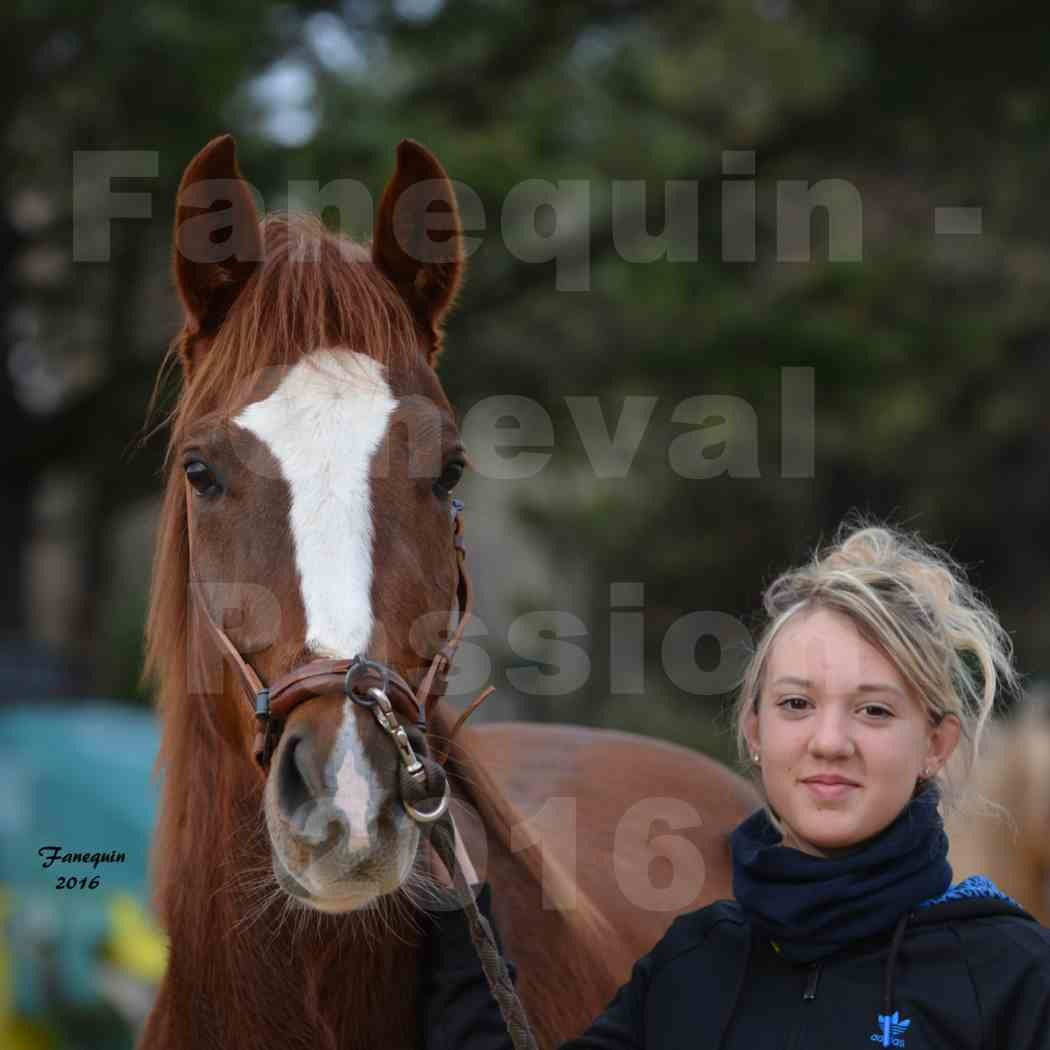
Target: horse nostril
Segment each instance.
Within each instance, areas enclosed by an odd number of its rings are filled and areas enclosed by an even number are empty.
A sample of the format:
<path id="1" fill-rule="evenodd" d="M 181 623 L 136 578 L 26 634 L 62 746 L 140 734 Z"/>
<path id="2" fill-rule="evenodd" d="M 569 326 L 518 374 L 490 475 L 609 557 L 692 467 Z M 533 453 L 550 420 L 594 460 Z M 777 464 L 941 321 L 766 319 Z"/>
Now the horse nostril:
<path id="1" fill-rule="evenodd" d="M 348 825 L 345 818 L 338 811 L 334 811 L 327 800 L 322 800 L 301 808 L 294 821 L 299 839 L 314 851 L 318 859 L 328 853 L 339 848 L 348 837 Z"/>
<path id="2" fill-rule="evenodd" d="M 295 737 L 288 742 L 282 756 L 278 782 L 278 802 L 285 815 L 298 831 L 305 831 L 305 824 L 310 808 L 309 803 L 316 797 L 309 784 L 313 779 L 310 761 L 312 749 L 303 737 Z"/>
<path id="3" fill-rule="evenodd" d="M 322 854 L 339 847 L 347 837 L 347 821 L 339 815 L 331 817 L 326 823 L 324 838 L 318 844 Z"/>
<path id="4" fill-rule="evenodd" d="M 350 816 L 342 810 L 337 799 L 339 785 L 330 783 L 309 728 L 299 727 L 286 736 L 277 766 L 271 775 L 275 777 L 275 804 L 299 845 L 308 848 L 317 860 L 331 852 L 348 848 L 359 851 L 369 846 L 366 814 L 360 813 L 360 828 L 355 816 L 353 829 Z"/>

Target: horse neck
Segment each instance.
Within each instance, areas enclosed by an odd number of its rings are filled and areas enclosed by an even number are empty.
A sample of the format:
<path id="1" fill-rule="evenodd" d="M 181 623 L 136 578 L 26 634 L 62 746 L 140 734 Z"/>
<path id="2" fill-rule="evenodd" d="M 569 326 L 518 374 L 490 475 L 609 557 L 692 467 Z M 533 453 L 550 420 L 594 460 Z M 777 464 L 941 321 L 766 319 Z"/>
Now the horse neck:
<path id="1" fill-rule="evenodd" d="M 572 873 L 560 869 L 554 857 L 534 845 L 524 849 L 514 838 L 524 819 L 481 760 L 469 733 L 450 745 L 448 769 L 456 783 L 457 793 L 472 806 L 486 832 L 486 879 L 493 884 L 494 909 L 506 951 L 519 967 L 518 988 L 540 1046 L 552 1046 L 585 1029 L 602 1006 L 608 1002 L 635 960 L 624 941 L 578 885 Z M 450 710 L 438 704 L 431 723 L 435 738 L 447 740 L 454 721 Z"/>
<path id="2" fill-rule="evenodd" d="M 160 817 L 154 845 L 154 880 L 158 909 L 170 939 L 168 969 L 141 1044 L 142 1048 L 220 1048 L 230 1050 L 278 1045 L 333 1050 L 364 1046 L 409 1047 L 416 1045 L 414 1018 L 420 935 L 404 907 L 333 916 L 303 910 L 275 891 L 258 774 L 230 745 L 191 712 L 194 697 L 187 700 L 176 725 L 165 719 L 162 759 L 164 779 Z M 235 695 L 222 698 L 224 704 L 244 703 Z"/>

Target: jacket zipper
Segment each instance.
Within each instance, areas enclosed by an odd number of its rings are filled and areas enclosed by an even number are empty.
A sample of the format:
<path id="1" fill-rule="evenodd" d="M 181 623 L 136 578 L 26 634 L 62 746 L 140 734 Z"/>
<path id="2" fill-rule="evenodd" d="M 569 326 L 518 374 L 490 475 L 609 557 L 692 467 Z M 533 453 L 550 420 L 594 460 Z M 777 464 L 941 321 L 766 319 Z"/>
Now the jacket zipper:
<path id="1" fill-rule="evenodd" d="M 810 1001 L 816 999 L 816 993 L 821 971 L 821 964 L 814 961 L 811 965 L 802 996 L 803 1001 Z M 801 1012 L 789 1046 L 789 1050 L 796 1050 L 800 1043 L 803 1027 L 803 1016 Z"/>
<path id="2" fill-rule="evenodd" d="M 803 996 L 803 1000 L 815 1000 L 817 987 L 821 971 L 821 967 L 819 963 L 814 963 Z"/>

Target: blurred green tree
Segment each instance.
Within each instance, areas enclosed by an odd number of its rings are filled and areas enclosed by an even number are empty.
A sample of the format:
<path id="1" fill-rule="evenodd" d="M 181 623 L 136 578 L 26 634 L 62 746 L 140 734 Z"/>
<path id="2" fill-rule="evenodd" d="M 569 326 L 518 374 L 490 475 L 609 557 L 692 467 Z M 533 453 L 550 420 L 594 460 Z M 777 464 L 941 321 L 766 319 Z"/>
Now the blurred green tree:
<path id="1" fill-rule="evenodd" d="M 441 373 L 462 412 L 487 395 L 511 393 L 537 398 L 553 417 L 557 443 L 539 486 L 520 486 L 520 515 L 578 594 L 521 593 L 521 608 L 571 607 L 587 626 L 593 674 L 571 697 L 527 699 L 527 714 L 661 731 L 720 751 L 727 741 L 710 730 L 721 696 L 697 696 L 670 680 L 661 652 L 669 627 L 693 609 L 750 617 L 763 585 L 856 507 L 914 526 L 969 565 L 1015 637 L 1022 668 L 1039 673 L 1050 624 L 1043 599 L 1049 580 L 1045 390 L 1049 217 L 1041 199 L 1050 111 L 1043 7 L 907 0 L 843 6 L 802 0 L 653 4 L 627 0 L 376 1 L 350 4 L 118 5 L 101 13 L 80 5 L 17 6 L 5 43 L 7 200 L 25 184 L 53 202 L 50 221 L 8 230 L 6 260 L 70 244 L 70 158 L 74 149 L 123 148 L 160 150 L 152 221 L 115 224 L 112 263 L 75 265 L 28 288 L 23 269 L 7 269 L 0 310 L 34 306 L 33 353 L 62 361 L 64 376 L 87 375 L 50 410 L 31 412 L 5 370 L 5 483 L 21 508 L 43 472 L 68 463 L 85 477 L 82 638 L 97 647 L 113 515 L 156 487 L 157 452 L 126 456 L 162 348 L 177 319 L 166 273 L 169 204 L 182 163 L 215 131 L 238 133 L 245 167 L 271 205 L 283 206 L 289 180 L 358 179 L 378 193 L 400 137 L 423 140 L 480 200 L 486 218 Z M 562 247 L 588 256 L 589 290 L 558 291 L 554 263 L 525 263 L 507 250 L 506 195 L 525 179 L 588 181 L 588 210 Z M 757 419 L 759 477 L 685 477 L 668 462 L 671 442 L 701 425 L 674 419 L 675 406 L 700 394 L 742 398 Z M 786 261 L 777 185 L 833 179 L 854 188 L 862 208 L 861 262 L 835 259 L 827 215 L 815 209 L 809 260 Z M 566 398 L 596 398 L 610 435 L 630 396 L 656 398 L 645 436 L 625 477 L 597 478 Z M 610 583 L 643 581 L 647 695 L 619 694 L 610 676 Z M 781 464 L 784 368 L 812 368 L 815 402 L 813 476 L 785 477 Z M 692 208 L 672 231 L 685 255 L 695 234 L 695 258 L 631 262 L 642 229 L 658 235 L 666 226 L 665 188 L 681 180 Z M 756 211 L 735 216 L 754 232 L 753 262 L 725 258 L 727 185 L 754 183 Z M 936 207 L 980 207 L 981 235 L 934 234 Z M 613 219 L 613 182 L 638 179 L 647 192 Z M 753 153 L 753 176 L 728 176 L 723 151 Z M 693 655 L 707 669 L 733 661 L 706 641 Z M 497 497 L 497 486 L 480 477 L 470 490 L 475 508 Z M 3 525 L 10 552 L 27 542 L 17 514 Z M 712 439 L 704 454 L 717 464 L 725 449 Z M 367 219 L 354 218 L 351 232 L 367 237 Z M 96 363 L 72 368 L 80 352 Z"/>

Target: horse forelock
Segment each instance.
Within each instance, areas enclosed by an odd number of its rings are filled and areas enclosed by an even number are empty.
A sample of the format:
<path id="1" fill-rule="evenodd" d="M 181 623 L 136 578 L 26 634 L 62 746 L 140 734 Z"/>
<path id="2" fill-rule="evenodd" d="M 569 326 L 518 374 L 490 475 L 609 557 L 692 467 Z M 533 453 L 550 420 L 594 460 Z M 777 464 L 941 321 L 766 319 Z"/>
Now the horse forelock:
<path id="1" fill-rule="evenodd" d="M 204 418 L 231 419 L 244 404 L 260 376 L 268 369 L 293 366 L 319 348 L 341 346 L 368 356 L 389 370 L 418 367 L 423 355 L 417 323 L 398 291 L 374 266 L 365 247 L 330 231 L 314 216 L 273 214 L 262 222 L 264 259 L 238 296 L 218 331 L 209 338 L 168 419 L 171 430 L 168 458 L 190 429 Z M 170 371 L 201 336 L 188 328 L 179 334 L 170 346 L 165 371 Z"/>

